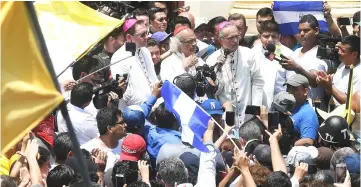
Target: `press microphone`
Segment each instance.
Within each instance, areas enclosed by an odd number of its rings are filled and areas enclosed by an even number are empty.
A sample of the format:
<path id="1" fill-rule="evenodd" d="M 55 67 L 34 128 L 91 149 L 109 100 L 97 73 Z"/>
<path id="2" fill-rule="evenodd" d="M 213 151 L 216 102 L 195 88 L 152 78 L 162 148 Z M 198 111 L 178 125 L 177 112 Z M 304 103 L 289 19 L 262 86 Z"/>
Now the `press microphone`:
<path id="1" fill-rule="evenodd" d="M 199 51 L 199 47 L 197 45 L 195 48 L 195 53 L 197 54 Z"/>
<path id="2" fill-rule="evenodd" d="M 275 60 L 279 62 L 282 62 L 282 59 L 287 57 L 283 56 L 285 55 L 280 54 L 281 59 L 280 57 L 279 59 L 279 57 L 275 55 L 275 52 L 276 48 L 274 44 L 268 44 L 266 48 L 268 52 L 267 52 L 264 54 L 266 57 L 267 58 L 271 61 Z"/>

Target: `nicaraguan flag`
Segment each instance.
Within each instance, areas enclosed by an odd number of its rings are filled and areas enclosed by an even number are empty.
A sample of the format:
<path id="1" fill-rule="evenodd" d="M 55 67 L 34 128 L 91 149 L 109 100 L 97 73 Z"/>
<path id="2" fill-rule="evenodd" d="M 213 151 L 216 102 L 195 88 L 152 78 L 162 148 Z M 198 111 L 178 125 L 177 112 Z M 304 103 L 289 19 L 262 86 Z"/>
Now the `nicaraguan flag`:
<path id="1" fill-rule="evenodd" d="M 208 114 L 187 95 L 180 90 L 177 86 L 166 80 L 163 85 L 161 90 L 161 94 L 164 100 L 165 106 L 168 110 L 175 114 L 177 118 L 182 126 L 182 141 L 186 142 L 190 144 L 194 147 L 203 152 L 209 152 L 208 148 L 204 145 L 202 141 L 202 137 L 206 130 L 208 125 L 208 121 L 212 118 Z"/>
<path id="2" fill-rule="evenodd" d="M 322 32 L 328 32 L 328 26 L 327 22 L 324 17 L 323 6 L 323 1 L 274 1 L 273 10 L 275 21 L 280 25 L 280 31 L 282 35 L 291 35 L 298 34 L 298 25 L 300 18 L 304 15 L 311 14 L 316 17 L 319 23 L 321 33 Z"/>

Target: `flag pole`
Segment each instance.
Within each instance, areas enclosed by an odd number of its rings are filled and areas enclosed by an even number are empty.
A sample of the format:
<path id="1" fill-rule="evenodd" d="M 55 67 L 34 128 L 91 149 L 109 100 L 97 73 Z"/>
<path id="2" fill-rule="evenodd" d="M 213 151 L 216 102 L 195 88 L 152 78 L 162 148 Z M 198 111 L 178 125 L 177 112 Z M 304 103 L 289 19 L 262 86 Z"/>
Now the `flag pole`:
<path id="1" fill-rule="evenodd" d="M 25 4 L 27 8 L 29 17 L 29 21 L 33 23 L 32 26 L 33 26 L 34 34 L 38 42 L 39 48 L 40 46 L 40 51 L 44 59 L 45 64 L 51 76 L 53 82 L 58 91 L 60 92 L 60 87 L 56 78 L 54 69 L 53 68 L 50 56 L 47 49 L 44 37 L 43 37 L 41 29 L 39 24 L 38 21 L 35 9 L 33 5 L 34 2 L 30 1 L 26 1 Z M 74 146 L 73 147 L 72 151 L 79 162 L 80 168 L 84 168 L 83 169 L 79 171 L 82 176 L 86 186 L 91 186 L 90 183 L 90 179 L 84 157 L 81 152 L 79 142 L 78 142 L 67 110 L 65 102 L 63 101 L 59 106 L 59 107 L 64 118 L 68 129 L 71 140 Z"/>
<path id="2" fill-rule="evenodd" d="M 352 83 L 353 77 L 353 73 L 354 65 L 350 65 L 349 79 L 348 84 L 347 94 L 345 110 L 345 118 L 349 126 L 352 122 L 351 120 L 351 116 L 352 100 L 353 85 Z"/>

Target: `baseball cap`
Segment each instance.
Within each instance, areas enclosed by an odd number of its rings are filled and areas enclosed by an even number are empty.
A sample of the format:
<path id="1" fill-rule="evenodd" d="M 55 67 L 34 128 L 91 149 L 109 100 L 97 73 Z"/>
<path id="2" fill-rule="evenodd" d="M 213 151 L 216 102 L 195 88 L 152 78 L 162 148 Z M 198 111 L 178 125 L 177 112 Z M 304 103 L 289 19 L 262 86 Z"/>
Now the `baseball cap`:
<path id="1" fill-rule="evenodd" d="M 133 105 L 126 107 L 123 112 L 123 119 L 127 126 L 131 128 L 140 128 L 144 126 L 145 122 L 145 115 L 141 107 L 137 105 Z"/>
<path id="2" fill-rule="evenodd" d="M 285 113 L 293 111 L 294 107 L 295 107 L 296 103 L 295 97 L 291 94 L 287 92 L 279 92 L 274 98 L 274 100 L 271 107 L 273 110 L 277 110 L 277 111 Z"/>
<path id="3" fill-rule="evenodd" d="M 285 84 L 283 85 L 290 85 L 296 87 L 301 86 L 301 85 L 305 87 L 305 88 L 309 87 L 309 83 L 308 79 L 304 76 L 299 74 L 296 74 L 288 78 Z"/>
<path id="4" fill-rule="evenodd" d="M 326 170 L 330 168 L 330 163 L 333 153 L 331 149 L 326 147 L 319 147 L 318 150 L 319 154 L 318 155 L 314 160 L 315 164 L 316 164 L 317 168 Z"/>
<path id="5" fill-rule="evenodd" d="M 175 36 L 182 31 L 189 28 L 188 26 L 180 26 L 176 28 L 173 33 L 173 36 Z"/>
<path id="6" fill-rule="evenodd" d="M 151 38 L 153 39 L 158 43 L 160 43 L 170 37 L 171 34 L 167 34 L 167 33 L 163 31 L 164 32 L 159 31 L 157 32 L 153 34 L 152 34 Z"/>
<path id="7" fill-rule="evenodd" d="M 123 31 L 126 32 L 133 26 L 134 26 L 137 21 L 136 19 L 132 18 L 130 19 L 125 20 L 123 27 Z"/>
<path id="8" fill-rule="evenodd" d="M 210 115 L 218 114 L 221 115 L 224 113 L 222 109 L 222 107 L 219 101 L 218 101 L 214 99 L 210 99 L 203 101 L 203 103 L 201 105 L 202 108 Z"/>
<path id="9" fill-rule="evenodd" d="M 347 170 L 351 173 L 358 173 L 359 175 L 360 171 L 360 154 L 354 153 L 356 154 L 352 154 L 345 157 L 343 162 L 346 164 L 347 168 Z"/>
<path id="10" fill-rule="evenodd" d="M 135 134 L 131 134 L 127 136 L 123 140 L 121 148 L 122 150 L 120 156 L 120 161 L 126 160 L 133 161 L 138 161 L 146 149 L 146 143 L 144 139 L 139 135 Z"/>
<path id="11" fill-rule="evenodd" d="M 254 149 L 253 154 L 256 158 L 260 164 L 268 168 L 272 168 L 271 151 L 270 146 L 266 144 L 260 144 Z"/>
<path id="12" fill-rule="evenodd" d="M 292 148 L 288 154 L 286 160 L 286 164 L 289 165 L 294 165 L 294 166 L 301 161 L 308 163 L 309 163 L 313 162 L 313 158 L 314 160 L 318 155 L 318 150 L 316 147 L 312 146 L 296 146 Z"/>

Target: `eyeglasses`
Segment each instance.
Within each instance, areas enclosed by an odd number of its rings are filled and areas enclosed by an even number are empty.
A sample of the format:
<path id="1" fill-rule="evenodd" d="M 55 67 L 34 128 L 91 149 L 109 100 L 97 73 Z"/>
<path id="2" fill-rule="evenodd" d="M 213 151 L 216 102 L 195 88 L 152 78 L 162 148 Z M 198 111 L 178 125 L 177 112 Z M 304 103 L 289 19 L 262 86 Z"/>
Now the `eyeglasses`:
<path id="1" fill-rule="evenodd" d="M 135 37 L 144 38 L 148 37 L 148 32 L 144 32 L 141 34 L 134 34 Z"/>
<path id="2" fill-rule="evenodd" d="M 238 40 L 236 41 L 240 40 L 241 36 L 239 35 L 235 35 L 237 36 L 234 36 L 226 38 L 223 37 L 223 39 L 225 39 L 229 41 L 231 41 Z"/>
<path id="3" fill-rule="evenodd" d="M 167 18 L 166 17 L 162 17 L 156 20 L 160 22 L 167 21 Z"/>
<path id="4" fill-rule="evenodd" d="M 193 44 L 196 43 L 196 39 L 190 39 L 192 40 L 184 41 L 180 41 L 183 43 L 189 44 Z"/>

